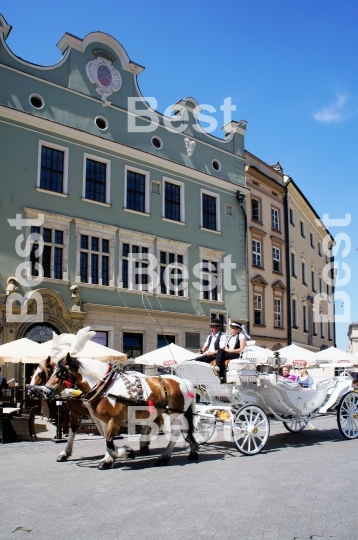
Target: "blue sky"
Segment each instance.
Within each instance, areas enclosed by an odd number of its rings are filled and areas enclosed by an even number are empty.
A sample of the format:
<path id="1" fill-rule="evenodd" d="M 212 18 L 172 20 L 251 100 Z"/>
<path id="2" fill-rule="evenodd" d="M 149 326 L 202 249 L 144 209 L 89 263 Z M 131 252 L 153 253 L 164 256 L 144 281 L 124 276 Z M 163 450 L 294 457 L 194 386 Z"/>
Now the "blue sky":
<path id="1" fill-rule="evenodd" d="M 350 320 L 358 321 L 358 301 L 354 282 L 358 269 L 357 207 L 358 197 L 358 72 L 357 68 L 358 36 L 358 3 L 346 0 L 303 0 L 292 2 L 285 0 L 228 0 L 224 2 L 191 1 L 171 2 L 167 0 L 125 2 L 118 0 L 107 0 L 104 4 L 91 0 L 31 1 L 18 0 L 0 4 L 0 12 L 13 28 L 7 42 L 14 53 L 29 61 L 45 65 L 57 62 L 61 56 L 56 44 L 66 31 L 82 38 L 89 32 L 98 30 L 109 33 L 123 45 L 131 59 L 147 68 L 138 79 L 143 96 L 155 96 L 161 112 L 181 98 L 192 96 L 200 103 L 212 104 L 218 111 L 218 126 L 224 125 L 220 106 L 229 95 L 238 109 L 233 114 L 234 120 L 245 119 L 248 123 L 245 147 L 271 165 L 279 160 L 285 172 L 292 177 L 320 215 L 327 214 L 332 218 L 342 218 L 347 214 L 351 214 L 351 225 L 331 227 L 332 234 L 347 233 L 351 241 L 351 251 L 344 259 L 352 271 L 349 284 L 339 288 L 350 296 Z M 346 350 L 348 321 L 337 325 L 337 345 Z M 337 260 L 342 261 L 342 246 L 337 255 Z M 337 303 L 337 312 L 342 313 L 341 303 Z M 215 134 L 222 136 L 219 128 Z"/>

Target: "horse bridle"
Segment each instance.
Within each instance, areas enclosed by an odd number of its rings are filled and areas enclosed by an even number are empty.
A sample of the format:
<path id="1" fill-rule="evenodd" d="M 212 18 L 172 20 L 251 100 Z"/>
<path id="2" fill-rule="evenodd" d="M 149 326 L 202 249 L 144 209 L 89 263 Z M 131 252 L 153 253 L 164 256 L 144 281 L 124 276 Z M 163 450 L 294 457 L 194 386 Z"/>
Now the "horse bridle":
<path id="1" fill-rule="evenodd" d="M 60 396 L 60 392 L 58 392 L 60 387 L 66 380 L 73 385 L 73 381 L 67 379 L 71 371 L 69 367 L 59 362 L 53 373 L 59 380 L 59 382 L 56 388 L 51 388 L 44 384 L 44 389 L 46 393 L 46 399 L 52 399 Z"/>

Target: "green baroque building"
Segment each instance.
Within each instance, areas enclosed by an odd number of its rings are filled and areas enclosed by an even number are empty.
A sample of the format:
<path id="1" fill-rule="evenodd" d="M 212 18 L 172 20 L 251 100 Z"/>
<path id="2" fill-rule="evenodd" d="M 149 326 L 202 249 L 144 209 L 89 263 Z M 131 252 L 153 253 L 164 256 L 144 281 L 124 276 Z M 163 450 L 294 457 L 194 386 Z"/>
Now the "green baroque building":
<path id="1" fill-rule="evenodd" d="M 58 44 L 63 56 L 56 65 L 45 67 L 32 64 L 14 55 L 5 42 L 11 28 L 0 15 L 0 76 L 1 242 L 0 287 L 2 344 L 26 336 L 40 342 L 49 339 L 53 332 L 75 332 L 87 324 L 98 332 L 99 341 L 134 356 L 155 349 L 167 340 L 196 351 L 207 335 L 210 318 L 219 317 L 225 326 L 230 318 L 247 322 L 248 312 L 244 137 L 246 121 L 232 121 L 223 127 L 225 137 L 221 139 L 204 132 L 198 121 L 199 106 L 192 97 L 177 101 L 172 117 L 166 117 L 151 108 L 139 90 L 138 77 L 144 68 L 130 60 L 125 50 L 113 37 L 98 31 L 81 39 L 66 33 Z M 43 306 L 32 298 L 27 302 L 26 315 L 20 316 L 19 296 L 35 290 L 41 295 Z M 232 263 L 227 272 L 221 266 L 224 261 Z M 24 221 L 16 226 L 16 216 L 21 216 Z M 155 269 L 151 279 L 148 265 Z"/>

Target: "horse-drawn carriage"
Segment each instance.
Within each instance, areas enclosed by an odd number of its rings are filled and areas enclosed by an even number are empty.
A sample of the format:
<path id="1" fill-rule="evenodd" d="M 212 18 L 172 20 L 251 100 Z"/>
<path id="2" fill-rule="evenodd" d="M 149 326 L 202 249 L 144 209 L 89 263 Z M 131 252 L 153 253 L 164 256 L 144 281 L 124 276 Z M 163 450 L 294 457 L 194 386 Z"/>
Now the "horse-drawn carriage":
<path id="1" fill-rule="evenodd" d="M 199 443 L 208 442 L 213 436 L 217 425 L 230 427 L 233 442 L 241 453 L 248 455 L 256 454 L 262 451 L 268 439 L 270 428 L 270 419 L 282 421 L 285 428 L 292 433 L 297 433 L 303 430 L 313 418 L 324 414 L 336 412 L 338 426 L 343 436 L 348 439 L 358 438 L 358 394 L 354 390 L 354 374 L 348 372 L 340 376 L 316 382 L 313 388 L 307 389 L 300 388 L 297 382 L 285 379 L 279 375 L 280 359 L 275 358 L 262 363 L 247 358 L 230 361 L 228 378 L 232 383 L 220 384 L 220 380 L 210 365 L 204 363 L 192 361 L 182 363 L 174 368 L 175 375 L 190 380 L 200 398 L 197 407 L 196 429 L 194 435 Z"/>

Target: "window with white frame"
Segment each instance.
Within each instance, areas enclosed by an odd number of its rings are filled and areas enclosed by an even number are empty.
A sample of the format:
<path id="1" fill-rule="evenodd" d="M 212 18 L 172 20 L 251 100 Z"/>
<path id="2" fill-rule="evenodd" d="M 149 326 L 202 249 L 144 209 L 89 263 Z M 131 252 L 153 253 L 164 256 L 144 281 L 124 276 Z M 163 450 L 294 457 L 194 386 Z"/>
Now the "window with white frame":
<path id="1" fill-rule="evenodd" d="M 272 207 L 271 210 L 271 219 L 272 229 L 278 231 L 280 230 L 279 211 L 278 209 Z"/>
<path id="2" fill-rule="evenodd" d="M 251 200 L 251 217 L 253 221 L 261 222 L 261 202 L 259 199 L 253 198 Z"/>
<path id="3" fill-rule="evenodd" d="M 129 290 L 148 291 L 152 291 L 156 284 L 154 274 L 150 271 L 153 266 L 151 259 L 154 255 L 154 236 L 143 233 L 123 229 L 119 229 L 120 274 L 120 288 Z"/>
<path id="4" fill-rule="evenodd" d="M 296 260 L 296 254 L 293 252 L 291 252 L 291 273 L 292 277 L 297 277 Z"/>
<path id="5" fill-rule="evenodd" d="M 170 220 L 181 222 L 185 222 L 184 192 L 184 184 L 181 182 L 175 181 L 171 179 L 163 178 L 163 217 Z"/>
<path id="6" fill-rule="evenodd" d="M 303 330 L 306 334 L 308 332 L 307 313 L 307 306 L 305 305 L 303 305 Z"/>
<path id="7" fill-rule="evenodd" d="M 254 324 L 257 325 L 262 325 L 263 323 L 263 299 L 261 294 L 254 294 Z"/>
<path id="8" fill-rule="evenodd" d="M 200 297 L 202 300 L 217 301 L 222 301 L 222 257 L 225 252 L 199 247 L 200 253 Z"/>
<path id="9" fill-rule="evenodd" d="M 125 169 L 125 190 L 124 197 L 125 195 L 124 205 L 125 209 L 146 214 L 149 214 L 149 194 L 150 176 L 148 171 L 126 166 Z"/>
<path id="10" fill-rule="evenodd" d="M 113 255 L 114 251 L 116 227 L 112 227 L 107 225 L 76 219 L 77 255 L 77 260 L 76 281 L 85 284 L 96 286 L 114 286 L 114 266 Z"/>
<path id="11" fill-rule="evenodd" d="M 220 198 L 217 194 L 203 190 L 201 190 L 201 227 L 205 229 L 220 232 Z"/>
<path id="12" fill-rule="evenodd" d="M 111 162 L 107 159 L 85 153 L 84 158 L 83 187 L 83 198 L 88 201 L 105 204 L 110 204 L 110 178 Z"/>
<path id="13" fill-rule="evenodd" d="M 188 262 L 188 252 L 189 244 L 163 238 L 157 238 L 157 255 L 159 274 L 159 281 L 157 291 L 161 294 L 182 297 L 188 297 L 188 278 L 187 274 Z"/>
<path id="14" fill-rule="evenodd" d="M 276 272 L 280 273 L 281 271 L 281 255 L 280 248 L 276 247 L 274 247 L 272 248 L 273 258 L 273 271 Z"/>
<path id="15" fill-rule="evenodd" d="M 280 298 L 274 298 L 274 326 L 280 328 L 281 328 L 283 324 L 282 315 L 282 299 Z"/>
<path id="16" fill-rule="evenodd" d="M 298 328 L 298 320 L 297 303 L 297 299 L 293 298 L 292 301 L 292 324 L 293 328 Z"/>
<path id="17" fill-rule="evenodd" d="M 28 277 L 37 277 L 42 276 L 49 279 L 68 280 L 68 260 L 69 230 L 70 222 L 72 218 L 64 216 L 37 211 L 25 208 L 26 217 L 32 219 L 37 219 L 41 213 L 44 217 L 44 222 L 40 225 L 31 225 L 27 227 L 27 238 L 31 237 L 31 249 L 30 253 L 26 258 L 27 273 Z"/>
<path id="18" fill-rule="evenodd" d="M 38 166 L 37 187 L 41 189 L 59 194 L 67 194 L 68 188 L 68 164 L 69 148 L 41 140 L 39 142 Z"/>
<path id="19" fill-rule="evenodd" d="M 252 265 L 261 267 L 262 265 L 262 254 L 261 241 L 256 240 L 252 240 Z"/>

